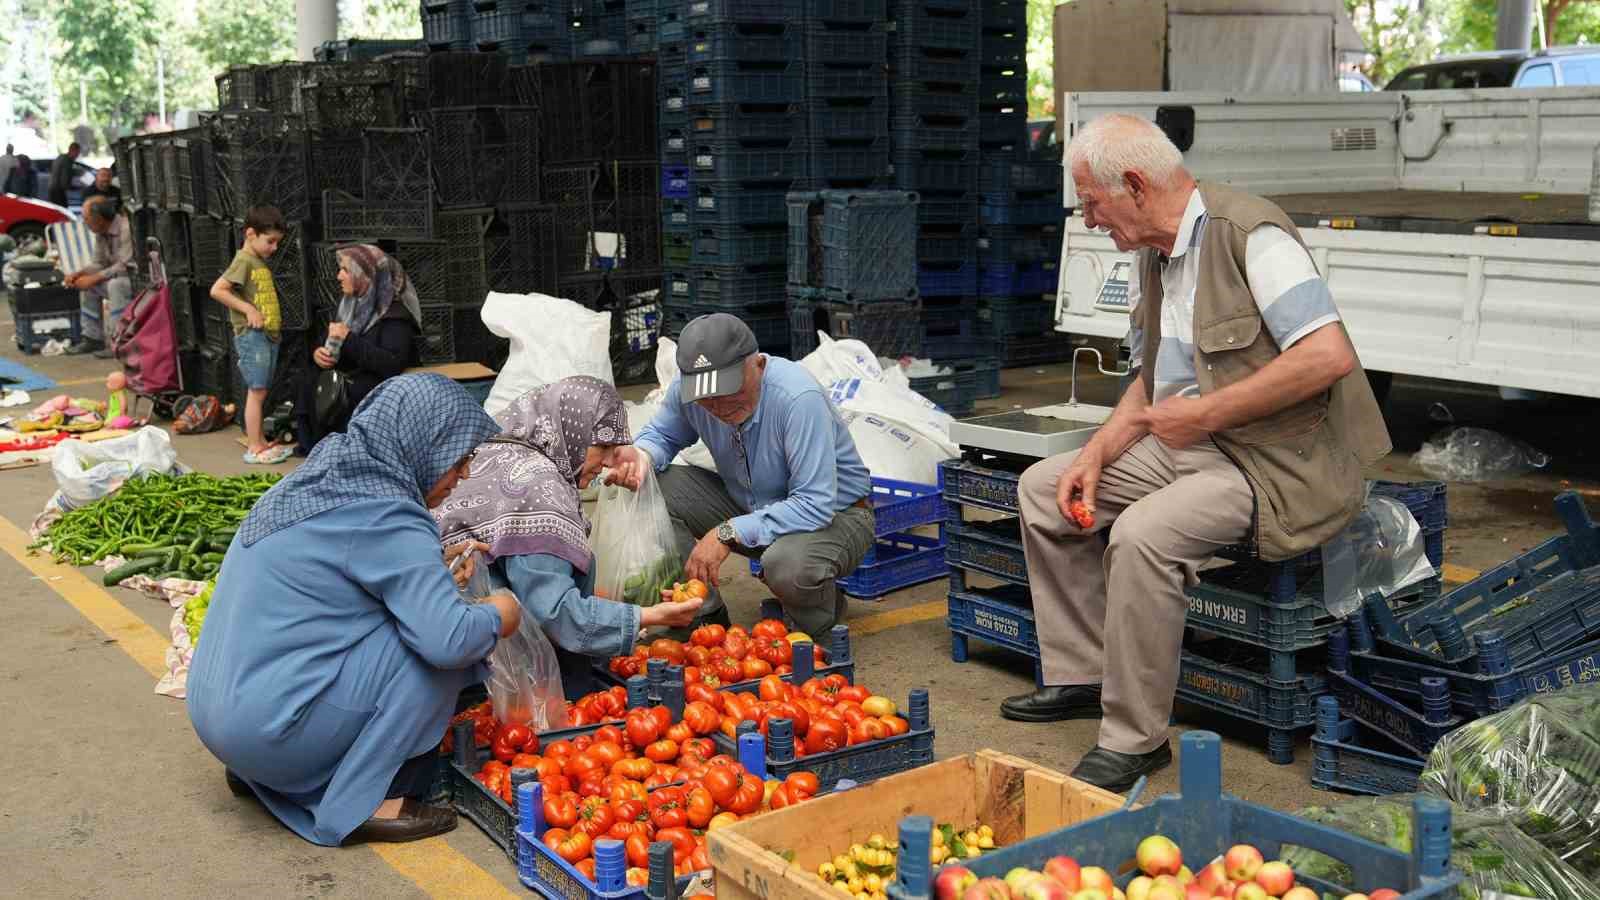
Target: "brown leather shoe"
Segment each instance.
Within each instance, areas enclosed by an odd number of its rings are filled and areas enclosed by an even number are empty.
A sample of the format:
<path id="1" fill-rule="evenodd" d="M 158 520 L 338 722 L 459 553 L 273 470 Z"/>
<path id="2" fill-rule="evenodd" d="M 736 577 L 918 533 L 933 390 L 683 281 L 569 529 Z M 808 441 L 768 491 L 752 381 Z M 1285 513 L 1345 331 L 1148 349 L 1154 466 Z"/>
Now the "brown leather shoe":
<path id="1" fill-rule="evenodd" d="M 403 801 L 400 816 L 393 818 L 370 818 L 347 836 L 342 842 L 343 846 L 373 842 L 397 843 L 418 840 L 449 832 L 457 826 L 456 812 L 448 808 L 424 804 L 413 798 L 407 798 Z"/>
<path id="2" fill-rule="evenodd" d="M 231 770 L 225 768 L 225 781 L 232 795 L 239 798 L 254 798 L 254 792 L 246 782 Z"/>

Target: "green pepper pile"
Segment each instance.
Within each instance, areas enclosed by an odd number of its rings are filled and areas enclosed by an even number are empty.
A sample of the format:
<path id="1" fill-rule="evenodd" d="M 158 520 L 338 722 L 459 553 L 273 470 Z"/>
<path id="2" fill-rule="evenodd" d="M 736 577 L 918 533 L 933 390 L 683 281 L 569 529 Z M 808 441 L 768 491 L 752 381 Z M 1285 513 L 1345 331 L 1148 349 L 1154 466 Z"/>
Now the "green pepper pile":
<path id="1" fill-rule="evenodd" d="M 31 548 L 48 547 L 55 560 L 81 567 L 115 555 L 128 561 L 107 573 L 103 582 L 110 587 L 135 574 L 203 580 L 214 577 L 236 529 L 259 498 L 282 477 L 276 474 L 257 474 L 220 478 L 199 473 L 180 475 L 152 475 L 127 481 L 119 490 L 88 505 L 69 511 L 44 531 Z"/>
<path id="2" fill-rule="evenodd" d="M 215 580 L 207 583 L 203 591 L 185 604 L 183 620 L 191 641 L 191 647 L 196 646 L 215 586 Z"/>
<path id="3" fill-rule="evenodd" d="M 624 579 L 622 600 L 641 607 L 650 607 L 660 602 L 662 590 L 671 590 L 683 575 L 682 563 L 675 554 L 667 554 Z"/>

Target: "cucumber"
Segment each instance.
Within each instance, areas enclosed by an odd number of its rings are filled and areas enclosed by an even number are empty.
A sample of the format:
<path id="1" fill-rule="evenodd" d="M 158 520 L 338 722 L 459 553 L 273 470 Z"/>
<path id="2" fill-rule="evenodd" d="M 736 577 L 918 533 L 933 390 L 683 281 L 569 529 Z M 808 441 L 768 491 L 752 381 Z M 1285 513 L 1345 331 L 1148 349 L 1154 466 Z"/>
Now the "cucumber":
<path id="1" fill-rule="evenodd" d="M 104 586 L 114 586 L 134 575 L 149 573 L 158 569 L 165 560 L 155 557 L 147 557 L 135 559 L 107 572 L 103 579 Z"/>
<path id="2" fill-rule="evenodd" d="M 157 544 L 149 545 L 146 549 L 134 553 L 133 555 L 139 558 L 156 558 L 165 559 L 168 554 L 172 551 L 173 547 L 169 544 Z"/>
<path id="3" fill-rule="evenodd" d="M 198 555 L 207 544 L 207 536 L 202 529 L 197 535 L 193 541 L 188 545 L 187 553 L 191 555 Z"/>
<path id="4" fill-rule="evenodd" d="M 201 563 L 220 565 L 225 557 L 225 553 L 221 552 L 208 552 L 200 555 Z"/>

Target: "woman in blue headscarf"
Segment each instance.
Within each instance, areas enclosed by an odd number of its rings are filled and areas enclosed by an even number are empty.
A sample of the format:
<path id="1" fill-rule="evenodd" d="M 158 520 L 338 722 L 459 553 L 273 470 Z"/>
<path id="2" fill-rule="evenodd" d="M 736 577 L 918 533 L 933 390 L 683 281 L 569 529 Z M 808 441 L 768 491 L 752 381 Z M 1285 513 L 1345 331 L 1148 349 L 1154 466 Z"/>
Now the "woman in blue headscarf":
<path id="1" fill-rule="evenodd" d="M 418 802 L 432 780 L 438 747 L 460 690 L 485 678 L 483 662 L 498 640 L 518 628 L 521 608 L 509 594 L 493 594 L 485 604 L 464 604 L 440 555 L 439 534 L 430 513 L 465 475 L 474 448 L 500 430 L 459 385 L 439 375 L 402 375 L 377 386 L 358 407 L 346 432 L 322 440 L 305 464 L 265 494 L 245 520 L 225 559 L 189 673 L 187 707 L 197 735 L 226 766 L 229 786 L 240 796 L 252 793 L 282 822 L 309 841 L 324 845 L 419 839 L 453 829 L 454 812 Z"/>

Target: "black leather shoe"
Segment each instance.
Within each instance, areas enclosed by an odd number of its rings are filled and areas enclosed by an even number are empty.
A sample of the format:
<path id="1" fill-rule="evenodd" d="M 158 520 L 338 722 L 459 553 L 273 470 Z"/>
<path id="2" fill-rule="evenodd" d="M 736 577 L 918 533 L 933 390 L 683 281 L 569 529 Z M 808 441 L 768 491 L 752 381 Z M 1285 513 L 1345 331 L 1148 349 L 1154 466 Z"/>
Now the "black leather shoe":
<path id="1" fill-rule="evenodd" d="M 67 355 L 81 355 L 90 354 L 107 349 L 106 346 L 102 341 L 85 338 L 78 343 L 70 346 L 65 351 Z"/>
<path id="2" fill-rule="evenodd" d="M 1000 709 L 1002 717 L 1013 721 L 1040 722 L 1099 718 L 1101 714 L 1100 685 L 1073 685 L 1069 686 L 1047 686 L 1026 694 L 1009 697 L 1002 702 Z"/>
<path id="3" fill-rule="evenodd" d="M 400 816 L 393 818 L 370 818 L 347 836 L 342 842 L 342 846 L 364 843 L 396 843 L 418 840 L 449 832 L 457 826 L 456 812 L 448 808 L 424 804 L 412 798 L 403 800 Z"/>
<path id="4" fill-rule="evenodd" d="M 244 798 L 254 798 L 254 792 L 242 778 L 230 770 L 225 768 L 225 781 L 230 791 L 235 797 Z"/>
<path id="5" fill-rule="evenodd" d="M 1108 750 L 1097 746 L 1086 754 L 1071 774 L 1072 777 L 1116 793 L 1125 792 L 1135 784 L 1139 777 L 1149 775 L 1171 764 L 1170 742 L 1164 742 L 1161 746 L 1145 754 L 1126 754 Z"/>

